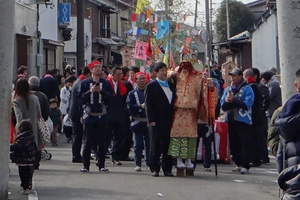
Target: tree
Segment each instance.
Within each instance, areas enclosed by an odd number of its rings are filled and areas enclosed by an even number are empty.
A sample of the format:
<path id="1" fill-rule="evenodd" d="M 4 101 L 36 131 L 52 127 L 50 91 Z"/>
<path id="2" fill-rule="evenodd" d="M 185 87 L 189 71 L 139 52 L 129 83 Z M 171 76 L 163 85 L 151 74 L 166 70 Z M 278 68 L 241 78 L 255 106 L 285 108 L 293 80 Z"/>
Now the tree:
<path id="1" fill-rule="evenodd" d="M 230 27 L 230 36 L 233 36 L 242 32 L 246 30 L 252 25 L 254 21 L 254 17 L 253 14 L 250 9 L 241 2 L 234 0 L 228 0 L 229 21 Z M 215 23 L 214 23 L 217 34 L 219 41 L 227 41 L 227 32 L 226 11 L 226 0 L 223 0 L 219 9 L 218 9 L 216 18 Z"/>

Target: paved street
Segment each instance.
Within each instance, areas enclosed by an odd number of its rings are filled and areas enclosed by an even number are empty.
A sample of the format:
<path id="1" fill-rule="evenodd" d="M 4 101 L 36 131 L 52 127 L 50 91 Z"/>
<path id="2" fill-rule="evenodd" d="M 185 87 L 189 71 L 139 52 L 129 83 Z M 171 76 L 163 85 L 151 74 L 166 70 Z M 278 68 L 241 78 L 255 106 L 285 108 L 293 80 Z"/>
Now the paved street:
<path id="1" fill-rule="evenodd" d="M 157 199 L 166 200 L 194 199 L 217 200 L 237 200 L 241 199 L 245 200 L 256 199 L 273 200 L 278 198 L 278 189 L 276 181 L 277 175 L 274 157 L 271 158 L 271 164 L 261 166 L 260 168 L 252 168 L 249 175 L 241 175 L 230 171 L 235 165 L 230 165 L 218 164 L 219 176 L 215 177 L 214 172 L 204 172 L 201 164 L 197 167 L 194 177 L 165 177 L 161 175 L 160 177 L 152 177 L 149 171 L 146 171 L 144 166 L 142 172 L 134 172 L 134 162 L 123 162 L 123 166 L 112 166 L 108 158 L 106 162 L 110 172 L 105 174 L 98 172 L 95 161 L 92 161 L 90 173 L 84 174 L 78 173 L 83 164 L 75 164 L 71 163 L 71 144 L 66 144 L 64 135 L 59 135 L 59 147 L 47 147 L 46 150 L 52 154 L 52 160 L 42 160 L 40 170 L 35 171 L 34 176 L 36 195 L 34 190 L 28 199 L 33 200 L 77 200 L 81 199 L 90 200 L 94 199 L 121 200 L 153 200 Z M 10 181 L 9 185 L 10 189 L 9 200 L 15 200 L 19 199 L 26 200 L 26 197 L 21 195 L 21 189 L 16 165 L 11 163 L 10 166 Z"/>

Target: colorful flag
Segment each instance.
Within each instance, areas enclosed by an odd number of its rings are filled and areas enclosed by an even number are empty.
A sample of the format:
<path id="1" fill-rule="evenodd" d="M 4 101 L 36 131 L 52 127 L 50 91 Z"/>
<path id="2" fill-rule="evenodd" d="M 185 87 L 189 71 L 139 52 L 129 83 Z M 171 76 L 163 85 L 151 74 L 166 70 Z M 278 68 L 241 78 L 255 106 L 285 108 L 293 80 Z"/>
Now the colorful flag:
<path id="1" fill-rule="evenodd" d="M 170 22 L 168 21 L 164 21 L 166 20 L 163 21 L 159 23 L 157 23 L 157 27 L 156 40 L 162 39 L 165 36 L 169 34 L 170 28 Z"/>
<path id="2" fill-rule="evenodd" d="M 170 45 L 167 45 L 163 60 L 163 62 L 168 66 L 166 67 L 170 67 L 169 58 L 169 47 L 168 46 Z"/>
<path id="3" fill-rule="evenodd" d="M 151 39 L 149 36 L 148 40 L 148 44 L 146 53 L 149 58 L 151 59 L 152 57 L 152 50 L 151 43 Z"/>
<path id="4" fill-rule="evenodd" d="M 132 13 L 132 17 L 131 18 L 132 22 L 136 22 L 136 14 L 134 13 Z"/>
<path id="5" fill-rule="evenodd" d="M 136 10 L 136 14 L 141 14 L 139 13 L 143 12 L 145 6 L 149 5 L 150 4 L 148 0 L 138 0 L 137 3 Z"/>

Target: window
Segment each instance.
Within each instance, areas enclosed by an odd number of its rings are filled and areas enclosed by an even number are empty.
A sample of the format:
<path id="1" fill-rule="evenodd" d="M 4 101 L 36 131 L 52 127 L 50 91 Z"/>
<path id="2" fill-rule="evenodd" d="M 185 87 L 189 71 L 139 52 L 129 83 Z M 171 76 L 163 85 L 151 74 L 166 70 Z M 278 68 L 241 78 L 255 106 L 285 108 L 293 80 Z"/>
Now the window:
<path id="1" fill-rule="evenodd" d="M 111 21 L 110 18 L 110 14 L 107 13 L 102 11 L 103 12 L 99 11 L 99 36 L 101 37 L 110 38 L 111 36 L 110 21 Z"/>

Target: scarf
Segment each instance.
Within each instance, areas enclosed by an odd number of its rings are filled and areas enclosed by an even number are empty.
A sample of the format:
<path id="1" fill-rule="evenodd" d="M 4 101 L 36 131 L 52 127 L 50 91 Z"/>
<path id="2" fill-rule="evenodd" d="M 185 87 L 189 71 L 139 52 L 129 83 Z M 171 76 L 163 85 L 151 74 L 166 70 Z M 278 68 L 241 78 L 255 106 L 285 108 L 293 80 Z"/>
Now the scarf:
<path id="1" fill-rule="evenodd" d="M 157 79 L 158 82 L 161 86 L 166 87 L 170 87 L 168 81 L 167 80 L 163 81 L 159 79 Z"/>
<path id="2" fill-rule="evenodd" d="M 87 79 L 82 75 L 81 76 L 80 74 L 79 79 L 83 80 Z"/>
<path id="3" fill-rule="evenodd" d="M 247 83 L 256 83 L 256 79 L 254 77 L 248 76 L 247 79 Z"/>
<path id="4" fill-rule="evenodd" d="M 118 81 L 118 89 L 120 93 L 120 94 L 122 97 L 125 93 L 126 95 L 127 89 L 121 81 Z M 114 86 L 112 78 L 109 78 L 108 80 L 113 90 L 114 91 L 116 90 L 114 90 Z M 115 91 L 113 97 L 114 96 L 116 95 L 115 93 Z"/>
<path id="5" fill-rule="evenodd" d="M 53 76 L 49 74 L 45 74 L 44 77 L 45 78 L 49 77 L 53 78 Z"/>

